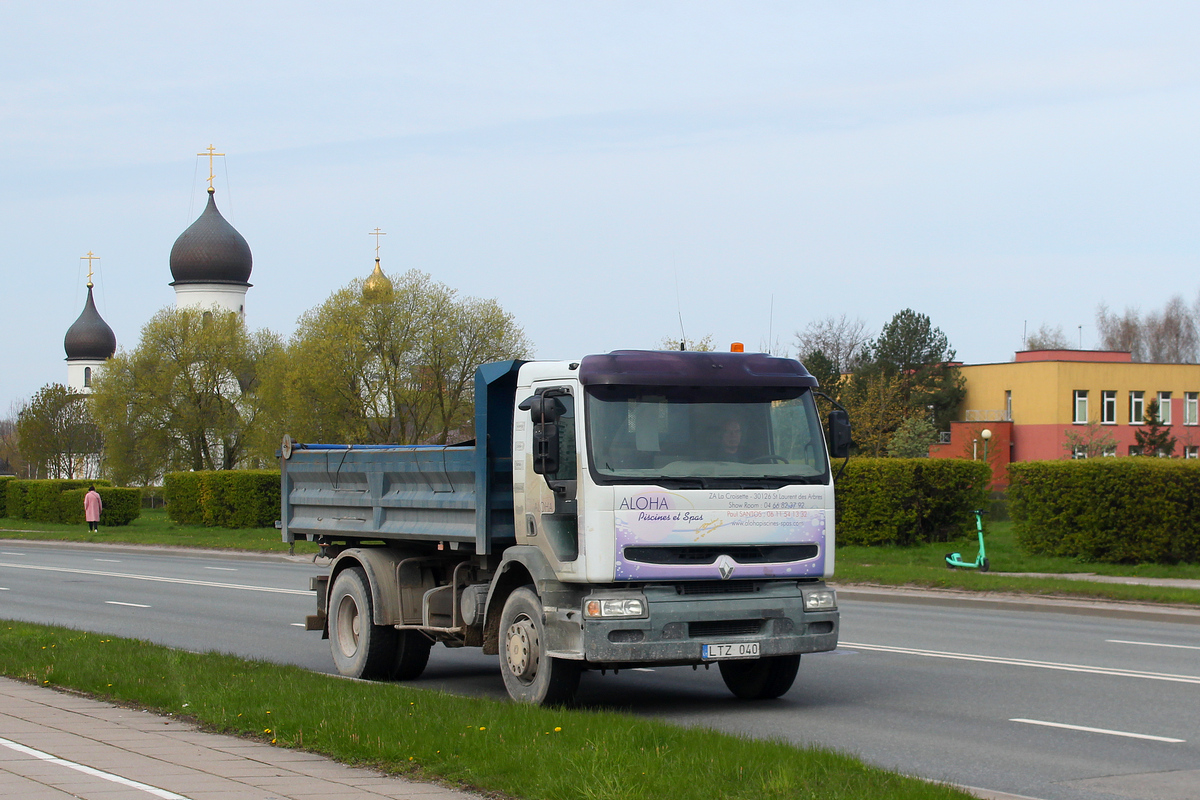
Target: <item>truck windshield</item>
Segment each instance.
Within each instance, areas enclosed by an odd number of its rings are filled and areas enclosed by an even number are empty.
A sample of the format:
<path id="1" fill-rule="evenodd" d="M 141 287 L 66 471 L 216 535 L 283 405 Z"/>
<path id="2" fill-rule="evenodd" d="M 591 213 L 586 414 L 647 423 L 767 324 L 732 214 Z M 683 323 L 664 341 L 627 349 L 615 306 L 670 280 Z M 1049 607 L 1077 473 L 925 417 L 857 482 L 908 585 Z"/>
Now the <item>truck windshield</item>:
<path id="1" fill-rule="evenodd" d="M 586 421 L 591 472 L 598 483 L 651 483 L 681 487 L 778 486 L 790 483 L 827 483 L 829 464 L 818 414 L 810 389 L 789 387 L 653 387 L 617 385 L 588 386 Z"/>

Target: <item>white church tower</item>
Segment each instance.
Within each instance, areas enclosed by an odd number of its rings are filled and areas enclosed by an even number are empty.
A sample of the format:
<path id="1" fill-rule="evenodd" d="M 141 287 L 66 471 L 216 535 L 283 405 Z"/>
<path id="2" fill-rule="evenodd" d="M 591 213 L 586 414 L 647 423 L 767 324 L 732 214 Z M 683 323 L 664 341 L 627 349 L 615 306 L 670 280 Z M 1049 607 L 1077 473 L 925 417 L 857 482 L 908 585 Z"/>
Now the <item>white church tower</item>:
<path id="1" fill-rule="evenodd" d="M 96 257 L 90 252 L 84 258 L 89 260 L 88 290 L 86 302 L 82 312 L 66 333 L 64 343 L 67 365 L 67 388 L 72 392 L 86 394 L 92 392 L 93 380 L 99 368 L 115 353 L 117 344 L 114 332 L 97 311 L 93 297 L 92 262 Z"/>
<path id="2" fill-rule="evenodd" d="M 213 183 L 212 157 L 219 155 L 210 144 L 207 153 L 197 154 L 209 156 L 210 169 L 207 206 L 194 223 L 178 237 L 171 250 L 170 263 L 177 308 L 223 309 L 245 318 L 245 295 L 252 284 L 248 282 L 252 269 L 252 255 L 246 239 L 225 220 L 216 207 Z"/>

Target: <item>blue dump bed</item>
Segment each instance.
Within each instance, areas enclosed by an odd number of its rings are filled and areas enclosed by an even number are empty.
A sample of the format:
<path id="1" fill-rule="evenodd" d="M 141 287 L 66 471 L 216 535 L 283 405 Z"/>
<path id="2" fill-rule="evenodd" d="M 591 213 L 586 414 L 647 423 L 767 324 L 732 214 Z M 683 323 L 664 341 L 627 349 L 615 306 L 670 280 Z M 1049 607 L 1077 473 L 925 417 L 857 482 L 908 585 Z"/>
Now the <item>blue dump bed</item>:
<path id="1" fill-rule="evenodd" d="M 336 539 L 447 542 L 473 545 L 478 554 L 496 552 L 515 543 L 512 486 L 512 421 L 519 360 L 483 365 L 476 373 L 475 417 L 476 441 L 465 445 L 423 446 L 326 444 L 296 444 L 281 454 L 281 517 L 284 542 L 325 536 Z"/>

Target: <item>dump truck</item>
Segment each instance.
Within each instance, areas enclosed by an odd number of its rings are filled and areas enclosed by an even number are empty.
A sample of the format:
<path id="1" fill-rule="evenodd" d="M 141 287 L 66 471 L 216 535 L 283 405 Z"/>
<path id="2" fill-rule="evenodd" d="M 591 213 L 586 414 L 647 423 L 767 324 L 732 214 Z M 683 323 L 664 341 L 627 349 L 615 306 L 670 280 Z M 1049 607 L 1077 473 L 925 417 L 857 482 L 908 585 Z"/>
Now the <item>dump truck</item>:
<path id="1" fill-rule="evenodd" d="M 824 583 L 833 575 L 835 532 L 833 459 L 845 457 L 850 444 L 849 418 L 839 407 L 820 417 L 818 382 L 798 361 L 755 352 L 616 351 L 571 361 L 507 361 L 480 366 L 475 377 L 475 440 L 446 445 L 302 444 L 285 437 L 280 453 L 283 540 L 318 542 L 330 569 L 310 581 L 318 606 L 305 625 L 329 639 L 338 672 L 360 678 L 414 680 L 425 670 L 434 643 L 497 654 L 506 692 L 521 703 L 560 704 L 573 698 L 583 671 L 716 663 L 726 685 L 740 699 L 778 698 L 794 684 L 802 654 L 832 650 L 837 646 L 839 621 L 835 592 Z"/>

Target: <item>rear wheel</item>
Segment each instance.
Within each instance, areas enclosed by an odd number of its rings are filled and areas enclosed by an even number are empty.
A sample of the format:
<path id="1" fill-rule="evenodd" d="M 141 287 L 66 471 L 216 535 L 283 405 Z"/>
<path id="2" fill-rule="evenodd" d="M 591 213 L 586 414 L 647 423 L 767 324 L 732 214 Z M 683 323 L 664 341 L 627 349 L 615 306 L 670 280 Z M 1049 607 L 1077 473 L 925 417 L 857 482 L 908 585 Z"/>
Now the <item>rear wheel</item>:
<path id="1" fill-rule="evenodd" d="M 396 631 L 398 638 L 394 667 L 391 677 L 397 680 L 414 680 L 422 674 L 427 664 L 433 642 L 423 634 L 415 630 Z"/>
<path id="2" fill-rule="evenodd" d="M 334 582 L 329 602 L 329 620 L 331 648 L 335 664 L 341 674 L 357 678 L 374 679 L 390 677 L 395 667 L 399 640 L 398 631 L 390 626 L 373 625 L 373 603 L 366 575 L 360 567 L 350 567 L 338 574 Z"/>
<path id="3" fill-rule="evenodd" d="M 501 643 L 500 659 L 502 676 L 509 695 L 519 702 L 541 705 L 555 705 L 567 702 L 573 697 L 579 683 L 581 668 L 578 663 L 549 657 L 544 650 L 545 636 L 543 604 L 531 587 L 520 587 L 506 599 L 500 619 Z"/>
<path id="4" fill-rule="evenodd" d="M 786 693 L 792 686 L 797 674 L 801 656 L 797 654 L 767 657 L 754 660 L 735 660 L 718 662 L 721 676 L 729 690 L 736 696 L 742 699 L 774 699 Z"/>

